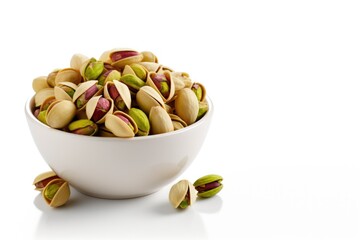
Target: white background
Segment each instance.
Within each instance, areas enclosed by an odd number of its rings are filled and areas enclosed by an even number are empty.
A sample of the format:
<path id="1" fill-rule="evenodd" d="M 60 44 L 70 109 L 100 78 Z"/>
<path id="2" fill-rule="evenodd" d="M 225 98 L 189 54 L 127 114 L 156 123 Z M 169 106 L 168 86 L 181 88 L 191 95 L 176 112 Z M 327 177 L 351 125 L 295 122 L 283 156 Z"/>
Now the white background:
<path id="1" fill-rule="evenodd" d="M 360 4 L 356 1 L 107 1 L 2 1 L 0 8 L 0 27 L 1 139 L 1 165 L 0 170 L 1 200 L 0 205 L 1 239 L 238 239 L 360 239 L 360 113 Z M 198 156 L 188 170 L 179 177 L 193 181 L 204 174 L 217 173 L 224 177 L 224 189 L 218 196 L 197 203 L 185 211 L 173 211 L 167 199 L 170 185 L 150 196 L 131 200 L 115 201 L 95 199 L 73 191 L 67 207 L 51 210 L 33 189 L 32 182 L 36 175 L 49 169 L 34 146 L 24 115 L 24 103 L 33 93 L 31 86 L 33 78 L 47 74 L 55 68 L 67 67 L 72 54 L 77 53 L 98 57 L 104 51 L 116 47 L 130 47 L 140 51 L 149 50 L 157 54 L 160 61 L 176 70 L 189 72 L 193 80 L 204 83 L 215 106 L 215 113 L 208 136 Z"/>

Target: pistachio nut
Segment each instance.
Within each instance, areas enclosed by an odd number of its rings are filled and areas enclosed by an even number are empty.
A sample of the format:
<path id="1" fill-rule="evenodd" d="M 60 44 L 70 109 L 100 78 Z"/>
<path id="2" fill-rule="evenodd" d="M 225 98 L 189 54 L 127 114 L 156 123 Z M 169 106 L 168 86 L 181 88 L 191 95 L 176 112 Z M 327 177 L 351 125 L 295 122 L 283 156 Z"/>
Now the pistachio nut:
<path id="1" fill-rule="evenodd" d="M 200 83 L 196 83 L 196 82 L 192 84 L 191 89 L 195 94 L 197 98 L 200 102 L 203 102 L 205 100 L 206 96 L 206 90 L 204 86 Z"/>
<path id="2" fill-rule="evenodd" d="M 113 100 L 115 108 L 122 111 L 126 110 L 131 108 L 131 94 L 129 88 L 123 83 L 117 80 L 112 80 L 114 81 L 107 82 L 104 88 L 104 95 L 105 97 Z"/>
<path id="3" fill-rule="evenodd" d="M 150 86 L 154 88 L 160 95 L 162 98 L 164 102 L 166 102 L 170 101 L 173 97 L 175 93 L 175 87 L 169 71 L 165 71 L 162 73 L 149 72 L 146 83 Z"/>
<path id="4" fill-rule="evenodd" d="M 116 111 L 111 114 L 106 115 L 105 120 L 105 127 L 112 132 L 115 136 L 119 137 L 128 138 L 134 137 L 138 130 L 138 128 L 136 122 L 132 119 L 133 118 L 124 112 L 120 111 Z"/>
<path id="5" fill-rule="evenodd" d="M 87 118 L 93 121 L 98 124 L 104 123 L 105 121 L 105 117 L 107 114 L 111 114 L 113 112 L 114 104 L 112 99 L 108 99 L 101 96 L 95 96 L 90 99 L 86 105 L 86 112 Z"/>
<path id="6" fill-rule="evenodd" d="M 47 125 L 46 118 L 46 110 L 42 111 L 41 112 L 39 108 L 38 111 L 39 109 L 38 113 L 34 113 L 34 114 L 37 118 L 38 120 Z"/>
<path id="7" fill-rule="evenodd" d="M 55 85 L 54 87 L 60 83 L 61 82 L 71 82 L 77 85 L 81 83 L 82 81 L 82 76 L 81 76 L 79 71 L 73 68 L 65 68 L 58 71 L 55 77 Z"/>
<path id="8" fill-rule="evenodd" d="M 103 125 L 100 125 L 98 132 L 98 134 L 96 135 L 103 137 L 116 137 L 112 132 Z"/>
<path id="9" fill-rule="evenodd" d="M 78 85 L 78 87 L 75 92 L 73 96 L 73 101 L 76 105 L 77 108 L 80 109 L 86 105 L 86 104 L 93 96 L 100 95 L 102 91 L 102 86 L 97 84 L 98 81 L 96 80 L 89 80 Z"/>
<path id="10" fill-rule="evenodd" d="M 207 102 L 200 102 L 199 105 L 199 110 L 197 118 L 197 120 L 201 119 L 206 113 L 208 110 L 208 106 Z"/>
<path id="11" fill-rule="evenodd" d="M 151 108 L 155 106 L 160 106 L 164 108 L 165 108 L 165 106 L 161 96 L 160 95 L 156 90 L 149 86 L 144 86 L 140 88 L 136 95 L 136 100 L 141 110 L 142 110 L 147 114 L 149 114 Z"/>
<path id="12" fill-rule="evenodd" d="M 36 78 L 34 78 L 32 83 L 32 87 L 35 92 L 37 92 L 42 89 L 44 88 L 48 88 L 50 87 L 47 82 L 47 77 L 45 76 L 40 76 Z"/>
<path id="13" fill-rule="evenodd" d="M 56 173 L 52 171 L 47 171 L 49 172 L 45 172 L 41 174 L 40 174 L 34 179 L 33 184 L 35 186 L 35 190 L 42 191 L 49 182 L 54 179 L 58 179 L 59 178 Z"/>
<path id="14" fill-rule="evenodd" d="M 221 182 L 222 182 L 223 178 L 219 175 L 214 174 L 210 174 L 202 177 L 195 181 L 193 185 L 198 192 L 197 195 L 200 197 L 206 198 L 211 197 L 215 195 L 222 190 L 223 186 Z"/>
<path id="15" fill-rule="evenodd" d="M 48 74 L 47 79 L 47 83 L 50 87 L 54 87 L 56 85 L 55 80 L 56 76 L 59 71 L 59 69 L 56 69 L 54 70 Z"/>
<path id="16" fill-rule="evenodd" d="M 141 62 L 137 64 L 144 66 L 143 67 L 149 72 L 157 72 L 161 69 L 162 65 L 158 63 L 152 62 Z"/>
<path id="17" fill-rule="evenodd" d="M 190 88 L 192 85 L 192 80 L 190 78 L 188 73 L 182 72 L 171 72 L 172 78 L 174 82 L 176 91 L 177 91 L 183 88 Z"/>
<path id="18" fill-rule="evenodd" d="M 137 63 L 134 63 L 130 65 L 131 68 L 137 77 L 139 77 L 141 80 L 146 81 L 147 76 L 147 72 L 146 68 L 141 65 Z"/>
<path id="19" fill-rule="evenodd" d="M 97 124 L 92 121 L 88 119 L 80 119 L 70 123 L 68 126 L 69 132 L 80 135 L 83 135 L 92 136 L 96 134 L 98 130 L 98 128 Z"/>
<path id="20" fill-rule="evenodd" d="M 121 73 L 117 70 L 113 69 L 111 70 L 107 70 L 101 74 L 99 78 L 98 79 L 98 84 L 103 86 L 108 82 L 115 80 L 119 80 L 121 76 Z"/>
<path id="21" fill-rule="evenodd" d="M 81 67 L 85 61 L 88 61 L 89 59 L 88 57 L 82 54 L 77 53 L 79 54 L 74 54 L 71 59 L 70 62 L 70 67 L 75 69 L 79 71 L 80 72 Z"/>
<path id="22" fill-rule="evenodd" d="M 150 129 L 150 123 L 148 118 L 146 114 L 141 110 L 137 108 L 130 108 L 128 113 L 133 119 L 136 123 L 138 127 L 138 130 L 137 135 L 140 136 L 145 136 L 149 135 Z"/>
<path id="23" fill-rule="evenodd" d="M 77 88 L 77 85 L 71 82 L 59 82 L 54 88 L 54 94 L 56 99 L 61 100 L 67 100 L 72 101 L 74 93 Z"/>
<path id="24" fill-rule="evenodd" d="M 128 86 L 129 90 L 136 93 L 139 89 L 145 85 L 145 82 L 136 76 L 131 74 L 126 74 L 122 76 L 121 75 L 120 81 L 124 83 L 124 84 Z"/>
<path id="25" fill-rule="evenodd" d="M 114 49 L 116 50 L 112 50 L 109 54 L 109 57 L 111 60 L 113 66 L 118 69 L 122 69 L 126 66 L 124 65 L 129 65 L 133 63 L 137 63 L 141 61 L 143 59 L 143 55 L 140 53 L 134 50 L 128 49 Z"/>
<path id="26" fill-rule="evenodd" d="M 45 187 L 42 192 L 42 195 L 47 204 L 52 207 L 58 207 L 64 205 L 68 200 L 70 196 L 70 190 L 69 185 L 65 180 L 58 178 L 50 181 Z"/>
<path id="27" fill-rule="evenodd" d="M 189 125 L 190 125 L 196 121 L 199 111 L 199 103 L 197 98 L 195 94 L 191 89 L 187 88 L 182 88 L 184 89 L 179 90 L 177 94 L 177 98 L 175 100 L 175 110 L 177 115 L 182 119 Z"/>
<path id="28" fill-rule="evenodd" d="M 196 191 L 193 185 L 187 180 L 182 180 L 172 186 L 169 193 L 169 200 L 171 204 L 174 208 L 180 208 L 182 209 L 186 208 L 194 203 L 196 199 Z"/>
<path id="29" fill-rule="evenodd" d="M 94 58 L 90 58 L 82 64 L 80 71 L 81 75 L 84 79 L 85 81 L 92 80 L 96 80 L 102 73 L 104 69 L 104 62 L 100 61 L 98 61 Z"/>
<path id="30" fill-rule="evenodd" d="M 46 111 L 46 122 L 50 127 L 59 129 L 63 128 L 69 124 L 75 116 L 76 112 L 76 108 L 73 102 L 66 100 L 57 100 L 53 102 L 52 102 Z"/>
<path id="31" fill-rule="evenodd" d="M 46 98 L 56 95 L 54 93 L 54 89 L 52 88 L 44 88 L 35 93 L 35 107 L 37 107 L 41 106 L 41 105 Z"/>
<path id="32" fill-rule="evenodd" d="M 151 130 L 152 134 L 159 134 L 174 131 L 174 127 L 172 123 L 171 119 L 169 115 L 163 107 L 159 106 L 154 106 L 156 107 L 152 107 L 149 114 L 149 118 L 151 126 Z"/>
<path id="33" fill-rule="evenodd" d="M 143 57 L 142 62 L 151 62 L 158 63 L 158 59 L 155 54 L 149 51 L 144 51 L 140 53 L 144 56 Z"/>
<path id="34" fill-rule="evenodd" d="M 187 127 L 187 125 L 185 121 L 184 121 L 178 116 L 174 114 L 169 114 L 170 117 L 175 131 L 176 130 L 177 130 Z"/>

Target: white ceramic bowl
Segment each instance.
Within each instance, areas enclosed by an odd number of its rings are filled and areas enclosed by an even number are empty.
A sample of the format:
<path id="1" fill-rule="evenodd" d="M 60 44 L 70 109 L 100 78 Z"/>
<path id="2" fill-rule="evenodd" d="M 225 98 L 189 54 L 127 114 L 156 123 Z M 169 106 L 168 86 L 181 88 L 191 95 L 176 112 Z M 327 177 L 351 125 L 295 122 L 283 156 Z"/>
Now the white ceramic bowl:
<path id="1" fill-rule="evenodd" d="M 124 139 L 113 137 L 98 137 L 77 135 L 50 128 L 39 121 L 32 114 L 34 99 L 30 98 L 26 103 L 25 112 L 30 131 L 37 147 L 44 159 L 53 171 L 66 180 L 76 189 L 85 194 L 96 197 L 113 199 L 130 198 L 142 196 L 155 192 L 171 182 L 187 169 L 197 155 L 206 137 L 213 113 L 213 106 L 211 100 L 207 98 L 209 109 L 205 116 L 195 123 L 183 129 L 164 134 Z"/>

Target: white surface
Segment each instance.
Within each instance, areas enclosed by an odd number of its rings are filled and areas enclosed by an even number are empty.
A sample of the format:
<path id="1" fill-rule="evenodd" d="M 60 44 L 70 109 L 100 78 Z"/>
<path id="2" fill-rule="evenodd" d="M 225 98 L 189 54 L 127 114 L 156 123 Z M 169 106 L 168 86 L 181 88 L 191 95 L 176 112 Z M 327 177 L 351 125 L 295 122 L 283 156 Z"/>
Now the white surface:
<path id="1" fill-rule="evenodd" d="M 0 60 L 2 85 L 0 122 L 2 137 L 0 179 L 2 194 L 0 209 L 1 239 L 166 239 L 173 238 L 220 239 L 360 239 L 360 150 L 360 116 L 359 112 L 360 98 L 360 7 L 357 1 L 183 1 L 173 3 L 166 1 L 58 1 L 11 1 L 1 4 L 0 24 L 1 30 Z M 180 178 L 192 180 L 212 172 L 224 175 L 224 189 L 216 198 L 200 201 L 185 212 L 173 211 L 167 201 L 169 186 L 148 197 L 123 201 L 112 201 L 90 198 L 74 192 L 66 209 L 48 209 L 31 186 L 34 176 L 48 169 L 30 137 L 23 110 L 26 99 L 32 94 L 31 80 L 40 75 L 46 75 L 54 68 L 67 66 L 73 53 L 79 52 L 91 56 L 99 56 L 103 50 L 113 47 L 128 47 L 156 52 L 160 60 L 175 69 L 189 72 L 192 77 L 206 86 L 216 108 L 210 132 L 195 162 Z"/>

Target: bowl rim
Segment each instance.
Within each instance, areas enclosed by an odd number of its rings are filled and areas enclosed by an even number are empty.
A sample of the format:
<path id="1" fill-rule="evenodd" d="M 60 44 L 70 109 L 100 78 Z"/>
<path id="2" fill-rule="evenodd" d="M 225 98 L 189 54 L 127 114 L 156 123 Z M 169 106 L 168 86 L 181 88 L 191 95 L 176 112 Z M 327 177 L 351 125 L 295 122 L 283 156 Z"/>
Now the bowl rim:
<path id="1" fill-rule="evenodd" d="M 144 136 L 136 136 L 131 138 L 109 137 L 94 136 L 90 136 L 75 134 L 52 128 L 38 120 L 33 114 L 31 110 L 33 108 L 31 105 L 34 101 L 35 95 L 31 96 L 33 97 L 28 98 L 25 104 L 25 115 L 33 122 L 38 126 L 47 128 L 49 131 L 53 131 L 59 134 L 64 134 L 68 136 L 74 137 L 85 138 L 89 140 L 93 140 L 110 141 L 129 142 L 134 141 L 145 141 L 168 137 L 185 133 L 201 125 L 210 120 L 213 114 L 214 108 L 212 101 L 209 96 L 206 96 L 206 100 L 208 104 L 208 110 L 204 116 L 199 120 L 189 126 L 185 127 L 185 128 L 170 132 L 159 134 Z"/>

